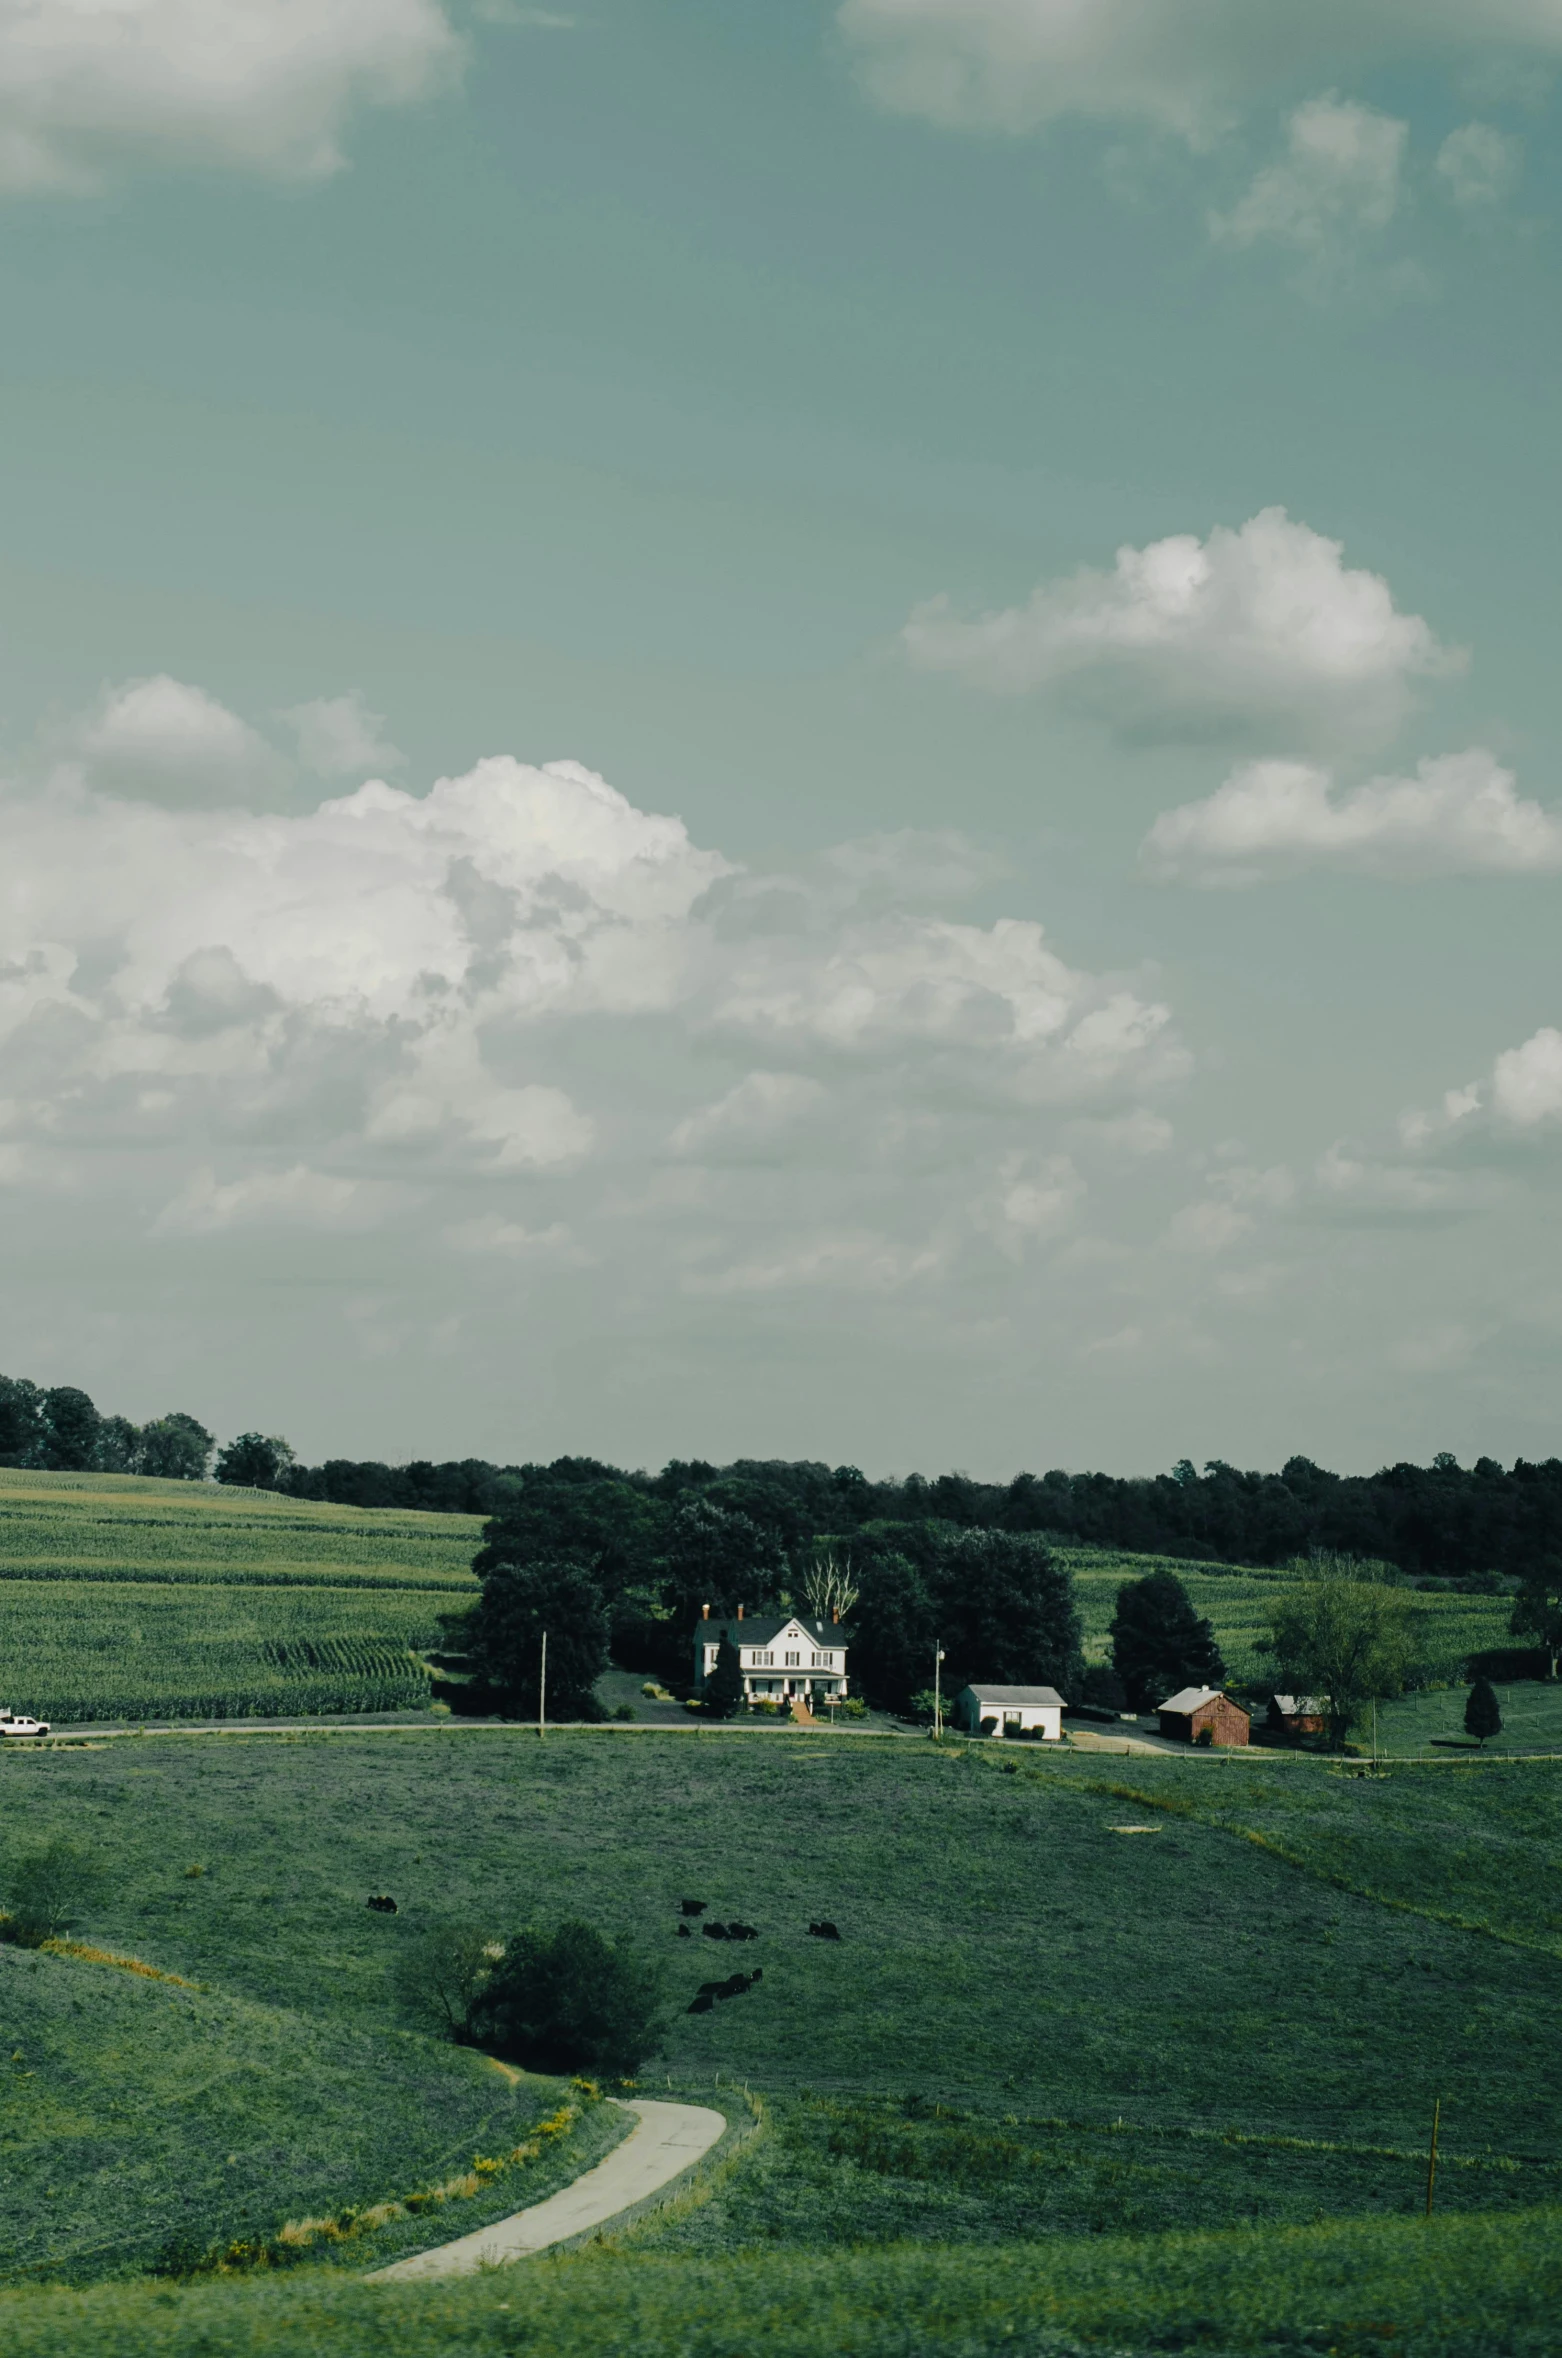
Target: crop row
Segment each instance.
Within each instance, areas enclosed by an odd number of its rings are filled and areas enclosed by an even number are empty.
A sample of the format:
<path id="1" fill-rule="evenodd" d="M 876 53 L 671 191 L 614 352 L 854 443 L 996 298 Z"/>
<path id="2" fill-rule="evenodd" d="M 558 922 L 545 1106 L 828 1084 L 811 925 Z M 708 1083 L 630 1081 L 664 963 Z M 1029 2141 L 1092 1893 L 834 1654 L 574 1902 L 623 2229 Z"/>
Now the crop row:
<path id="1" fill-rule="evenodd" d="M 436 1639 L 439 1596 L 356 1591 L 80 1584 L 63 1597 L 58 1582 L 0 1583 L 0 1701 L 62 1723 L 100 1719 L 298 1714 L 418 1707 L 429 1701 L 429 1677 L 413 1651 Z"/>

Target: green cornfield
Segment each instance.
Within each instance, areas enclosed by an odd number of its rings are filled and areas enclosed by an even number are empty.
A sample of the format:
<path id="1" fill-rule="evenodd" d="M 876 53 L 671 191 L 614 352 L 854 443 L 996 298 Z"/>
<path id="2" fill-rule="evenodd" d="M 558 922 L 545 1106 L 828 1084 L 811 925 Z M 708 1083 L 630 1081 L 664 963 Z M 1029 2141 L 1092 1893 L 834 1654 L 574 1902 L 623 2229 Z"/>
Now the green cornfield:
<path id="1" fill-rule="evenodd" d="M 270 1717 L 425 1708 L 431 1692 L 420 1653 L 438 1640 L 438 1616 L 477 1592 L 469 1567 L 481 1526 L 476 1518 L 348 1509 L 208 1486 L 114 1476 L 56 1475 L 0 1468 L 0 1704 L 63 1724 L 171 1718 Z"/>

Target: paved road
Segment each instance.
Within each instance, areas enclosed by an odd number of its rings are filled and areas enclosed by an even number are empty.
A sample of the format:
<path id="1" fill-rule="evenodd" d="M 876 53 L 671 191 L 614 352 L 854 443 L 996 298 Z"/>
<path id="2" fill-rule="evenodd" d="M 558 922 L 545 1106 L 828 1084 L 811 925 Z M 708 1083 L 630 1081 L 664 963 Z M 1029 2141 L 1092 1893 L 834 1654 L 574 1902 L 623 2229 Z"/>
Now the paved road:
<path id="1" fill-rule="evenodd" d="M 605 2223 L 669 2183 L 710 2150 L 727 2128 L 725 2117 L 714 2109 L 662 2101 L 634 2100 L 625 2108 L 641 2116 L 629 2136 L 598 2164 L 545 2201 L 456 2240 L 373 2272 L 366 2281 L 403 2282 L 458 2276 L 534 2254 Z"/>

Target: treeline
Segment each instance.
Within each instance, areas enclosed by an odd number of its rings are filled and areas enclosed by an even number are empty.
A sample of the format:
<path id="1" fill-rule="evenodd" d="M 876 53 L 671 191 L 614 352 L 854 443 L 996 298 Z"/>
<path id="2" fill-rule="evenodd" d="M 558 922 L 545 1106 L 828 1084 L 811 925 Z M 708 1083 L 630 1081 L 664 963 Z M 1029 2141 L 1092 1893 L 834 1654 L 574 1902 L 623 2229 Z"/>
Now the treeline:
<path id="1" fill-rule="evenodd" d="M 41 1387 L 27 1379 L 0 1376 L 0 1465 L 58 1471 L 120 1472 L 189 1480 L 204 1479 L 215 1447 L 214 1437 L 193 1416 L 175 1411 L 140 1426 L 121 1416 L 101 1413 L 87 1392 L 72 1386 Z"/>
<path id="2" fill-rule="evenodd" d="M 987 1485 L 958 1472 L 873 1482 L 855 1468 L 808 1461 L 673 1461 L 655 1476 L 580 1458 L 501 1467 L 477 1460 L 396 1467 L 342 1460 L 280 1469 L 276 1485 L 299 1496 L 362 1506 L 424 1507 L 494 1515 L 525 1495 L 536 1501 L 597 1489 L 632 1526 L 663 1524 L 691 1496 L 749 1517 L 791 1555 L 817 1539 L 847 1539 L 876 1525 L 936 1523 L 959 1529 L 1031 1533 L 1176 1558 L 1274 1566 L 1323 1551 L 1391 1563 L 1413 1577 L 1466 1578 L 1494 1574 L 1527 1577 L 1542 1558 L 1562 1558 L 1562 1460 L 1516 1461 L 1509 1471 L 1484 1456 L 1468 1469 L 1444 1452 L 1425 1468 L 1403 1462 L 1366 1476 L 1340 1476 L 1297 1456 L 1275 1474 L 1183 1461 L 1169 1474 L 1139 1478 L 1054 1471 Z M 569 1520 L 593 1511 L 583 1495 L 559 1507 Z"/>

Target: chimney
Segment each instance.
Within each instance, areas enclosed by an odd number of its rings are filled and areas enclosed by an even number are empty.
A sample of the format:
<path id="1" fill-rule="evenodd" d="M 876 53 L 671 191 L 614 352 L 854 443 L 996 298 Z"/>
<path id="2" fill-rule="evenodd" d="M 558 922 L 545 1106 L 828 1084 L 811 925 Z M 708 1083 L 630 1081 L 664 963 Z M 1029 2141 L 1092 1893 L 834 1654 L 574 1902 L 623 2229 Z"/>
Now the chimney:
<path id="1" fill-rule="evenodd" d="M 744 1606 L 740 1603 L 737 1607 L 737 1619 L 740 1623 L 744 1617 Z"/>
<path id="2" fill-rule="evenodd" d="M 838 1625 L 840 1620 L 839 1608 L 832 1608 L 832 1624 Z"/>
<path id="3" fill-rule="evenodd" d="M 710 1606 L 706 1602 L 702 1607 L 702 1618 L 708 1620 L 710 1616 Z"/>

